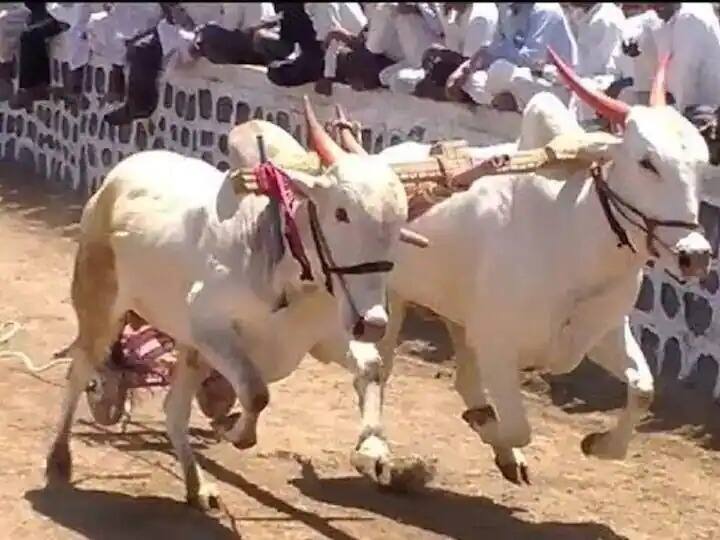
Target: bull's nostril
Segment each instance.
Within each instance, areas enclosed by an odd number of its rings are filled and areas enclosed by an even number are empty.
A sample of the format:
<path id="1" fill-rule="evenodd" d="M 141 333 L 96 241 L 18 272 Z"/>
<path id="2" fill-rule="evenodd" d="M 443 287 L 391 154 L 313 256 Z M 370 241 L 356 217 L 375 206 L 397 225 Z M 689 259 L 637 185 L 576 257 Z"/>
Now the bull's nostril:
<path id="1" fill-rule="evenodd" d="M 691 266 L 691 258 L 689 254 L 683 251 L 679 253 L 678 259 L 678 263 L 681 268 L 687 268 Z"/>
<path id="2" fill-rule="evenodd" d="M 353 335 L 355 338 L 359 338 L 364 335 L 365 330 L 365 326 L 363 321 L 362 320 L 358 320 L 356 324 L 354 325 L 353 330 Z"/>

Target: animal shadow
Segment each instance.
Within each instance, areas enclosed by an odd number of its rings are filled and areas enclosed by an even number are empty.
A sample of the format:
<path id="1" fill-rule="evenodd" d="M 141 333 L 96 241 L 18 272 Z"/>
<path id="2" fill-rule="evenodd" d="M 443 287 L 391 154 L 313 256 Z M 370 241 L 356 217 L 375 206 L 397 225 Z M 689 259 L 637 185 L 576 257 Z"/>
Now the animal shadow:
<path id="1" fill-rule="evenodd" d="M 319 478 L 311 463 L 303 463 L 301 477 L 290 481 L 303 495 L 320 502 L 350 508 L 365 510 L 414 527 L 459 540 L 475 540 L 482 538 L 517 540 L 629 540 L 625 537 L 618 535 L 605 525 L 591 522 L 577 523 L 544 522 L 536 523 L 525 521 L 516 515 L 524 510 L 499 504 L 484 496 L 465 495 L 438 488 L 428 488 L 417 494 L 400 496 L 379 490 L 373 484 L 359 477 Z"/>
<path id="2" fill-rule="evenodd" d="M 26 492 L 25 499 L 29 501 L 35 511 L 48 517 L 55 522 L 90 539 L 117 540 L 130 538 L 140 540 L 166 538 L 194 540 L 199 539 L 238 539 L 237 535 L 214 518 L 188 507 L 185 503 L 166 498 L 149 496 L 135 496 L 117 492 L 66 488 L 37 489 Z"/>

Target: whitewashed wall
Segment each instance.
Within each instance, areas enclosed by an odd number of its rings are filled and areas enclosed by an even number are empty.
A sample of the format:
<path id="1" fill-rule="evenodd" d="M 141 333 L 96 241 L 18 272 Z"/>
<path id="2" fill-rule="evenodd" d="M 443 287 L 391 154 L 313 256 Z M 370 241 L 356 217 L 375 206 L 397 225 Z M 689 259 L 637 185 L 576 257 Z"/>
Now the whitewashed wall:
<path id="1" fill-rule="evenodd" d="M 85 101 L 76 107 L 68 107 L 61 101 L 37 103 L 32 114 L 9 110 L 6 103 L 0 103 L 0 154 L 3 159 L 25 163 L 49 180 L 88 194 L 97 189 L 105 173 L 124 156 L 147 148 L 165 148 L 201 158 L 223 169 L 227 168 L 227 134 L 233 125 L 252 118 L 262 118 L 280 125 L 304 142 L 301 99 L 304 93 L 310 96 L 321 119 L 332 117 L 334 103 L 342 104 L 351 118 L 359 120 L 363 126 L 363 144 L 369 151 L 376 152 L 388 145 L 405 140 L 429 141 L 444 138 L 462 138 L 477 146 L 512 140 L 518 135 L 520 115 L 395 95 L 383 90 L 359 93 L 338 84 L 331 99 L 315 94 L 310 85 L 292 89 L 279 88 L 268 83 L 263 68 L 212 65 L 201 60 L 193 69 L 165 74 L 160 83 L 160 104 L 151 118 L 121 127 L 111 127 L 101 121 L 106 109 L 99 107 L 99 99 L 105 92 L 110 69 L 98 62 L 85 70 Z M 700 361 L 717 363 L 720 358 L 720 321 L 713 316 L 720 305 L 718 294 L 718 276 L 715 270 L 702 286 L 677 286 L 660 271 L 648 270 L 632 320 L 634 330 L 655 370 L 668 362 L 680 364 L 679 377 L 689 377 Z M 717 243 L 718 208 L 705 204 L 701 218 Z M 53 60 L 53 81 L 59 85 L 65 67 Z M 720 399 L 720 381 L 718 377 L 714 396 Z"/>

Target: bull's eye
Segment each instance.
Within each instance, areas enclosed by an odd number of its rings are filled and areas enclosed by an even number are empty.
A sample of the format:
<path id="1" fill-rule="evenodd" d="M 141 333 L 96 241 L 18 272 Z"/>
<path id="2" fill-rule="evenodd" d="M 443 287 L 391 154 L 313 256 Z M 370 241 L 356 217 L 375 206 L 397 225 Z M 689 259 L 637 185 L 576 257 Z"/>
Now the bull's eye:
<path id="1" fill-rule="evenodd" d="M 340 222 L 349 223 L 349 218 L 347 212 L 344 208 L 337 208 L 335 214 L 336 219 Z"/>
<path id="2" fill-rule="evenodd" d="M 656 168 L 652 163 L 649 158 L 644 158 L 639 162 L 640 166 L 647 170 L 656 174 L 658 174 L 658 172 Z"/>

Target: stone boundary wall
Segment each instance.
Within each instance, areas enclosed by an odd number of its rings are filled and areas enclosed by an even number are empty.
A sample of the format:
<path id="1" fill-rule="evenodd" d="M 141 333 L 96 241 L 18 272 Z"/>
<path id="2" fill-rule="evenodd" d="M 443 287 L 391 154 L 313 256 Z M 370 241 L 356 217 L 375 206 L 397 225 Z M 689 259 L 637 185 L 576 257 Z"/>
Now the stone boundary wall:
<path id="1" fill-rule="evenodd" d="M 107 86 L 109 66 L 95 58 L 85 71 L 84 90 L 85 99 L 77 106 L 69 106 L 60 100 L 37 103 L 32 114 L 10 110 L 6 102 L 0 103 L 0 158 L 29 165 L 44 178 L 88 195 L 97 189 L 107 171 L 125 156 L 143 149 L 164 148 L 200 158 L 222 169 L 227 169 L 227 134 L 234 125 L 253 118 L 274 122 L 305 142 L 301 100 L 304 93 L 310 97 L 322 122 L 334 115 L 333 103 L 341 103 L 350 117 L 363 123 L 362 141 L 367 151 L 376 152 L 387 146 L 404 140 L 429 141 L 445 138 L 463 138 L 473 145 L 481 146 L 515 139 L 519 131 L 520 116 L 479 107 L 473 108 L 397 95 L 381 90 L 357 93 L 345 86 L 337 85 L 331 98 L 316 95 L 311 85 L 297 88 L 279 88 L 267 82 L 264 68 L 245 66 L 217 66 L 202 60 L 189 69 L 176 69 L 162 75 L 160 83 L 160 103 L 152 118 L 114 128 L 101 121 L 107 109 L 98 104 Z M 710 363 L 715 378 L 714 397 L 720 400 L 720 318 L 713 317 L 720 308 L 719 283 L 715 259 L 710 277 L 700 286 L 680 286 L 662 271 L 648 268 L 632 319 L 632 327 L 656 373 L 668 362 L 677 364 L 680 379 L 690 378 L 701 364 Z M 704 203 L 701 218 L 708 231 L 716 232 L 720 211 L 717 207 Z M 60 84 L 69 67 L 53 53 L 52 69 L 53 83 Z"/>

